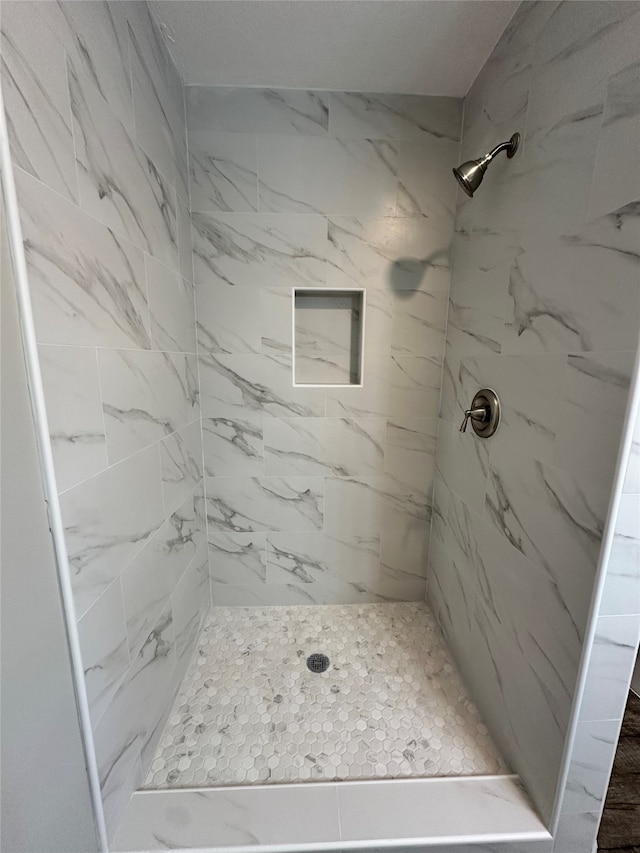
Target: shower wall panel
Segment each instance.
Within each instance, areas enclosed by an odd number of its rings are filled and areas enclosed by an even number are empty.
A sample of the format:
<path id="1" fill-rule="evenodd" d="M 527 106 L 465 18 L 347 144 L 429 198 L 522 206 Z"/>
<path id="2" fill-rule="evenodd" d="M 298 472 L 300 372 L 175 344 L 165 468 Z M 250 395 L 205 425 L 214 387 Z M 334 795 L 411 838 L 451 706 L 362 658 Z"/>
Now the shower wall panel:
<path id="1" fill-rule="evenodd" d="M 188 181 L 183 87 L 142 2 L 2 2 L 2 76 L 53 451 L 70 562 L 85 673 L 107 820 L 112 832 L 133 788 L 141 781 L 210 600 L 205 527 L 199 392 L 187 185 Z"/>
<path id="2" fill-rule="evenodd" d="M 450 175 L 459 153 L 462 102 L 452 98 L 188 87 L 187 100 L 194 258 L 212 601 L 220 605 L 350 603 L 424 599 L 449 273 L 449 251 L 453 230 L 455 184 Z M 365 289 L 364 367 L 361 387 L 294 387 L 292 356 L 293 288 Z M 307 313 L 310 328 L 295 327 L 305 342 L 305 376 L 337 376 L 335 328 L 329 312 Z"/>
<path id="3" fill-rule="evenodd" d="M 516 158 L 496 160 L 474 199 L 458 194 L 431 542 L 428 594 L 467 681 L 505 754 L 525 781 L 545 817 L 550 814 L 570 714 L 640 326 L 640 200 L 639 121 L 640 13 L 638 3 L 523 3 L 466 98 L 461 161 L 477 157 L 518 130 L 523 138 Z M 458 428 L 475 392 L 486 385 L 498 391 L 504 416 L 496 436 L 486 441 Z M 625 638 L 625 648 L 637 627 L 635 615 Z"/>

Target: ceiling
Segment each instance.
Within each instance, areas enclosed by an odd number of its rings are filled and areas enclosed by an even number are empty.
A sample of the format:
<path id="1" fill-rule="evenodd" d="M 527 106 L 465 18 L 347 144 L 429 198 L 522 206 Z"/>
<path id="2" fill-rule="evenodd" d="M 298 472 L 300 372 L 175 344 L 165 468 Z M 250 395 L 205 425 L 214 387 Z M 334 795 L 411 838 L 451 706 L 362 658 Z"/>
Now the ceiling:
<path id="1" fill-rule="evenodd" d="M 488 0 L 151 0 L 152 11 L 160 25 L 172 55 L 187 85 L 245 86 L 465 96 L 520 2 Z"/>

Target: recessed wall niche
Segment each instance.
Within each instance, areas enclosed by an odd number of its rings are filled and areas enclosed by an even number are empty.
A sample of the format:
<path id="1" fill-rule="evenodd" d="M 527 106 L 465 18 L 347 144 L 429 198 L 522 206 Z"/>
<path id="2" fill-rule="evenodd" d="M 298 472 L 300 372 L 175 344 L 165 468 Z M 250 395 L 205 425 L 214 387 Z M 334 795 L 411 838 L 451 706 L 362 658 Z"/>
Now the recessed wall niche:
<path id="1" fill-rule="evenodd" d="M 294 356 L 293 365 L 294 385 L 315 386 L 361 386 L 363 377 L 363 352 L 365 305 L 365 291 L 361 289 L 303 289 L 295 288 L 293 292 L 293 322 Z"/>

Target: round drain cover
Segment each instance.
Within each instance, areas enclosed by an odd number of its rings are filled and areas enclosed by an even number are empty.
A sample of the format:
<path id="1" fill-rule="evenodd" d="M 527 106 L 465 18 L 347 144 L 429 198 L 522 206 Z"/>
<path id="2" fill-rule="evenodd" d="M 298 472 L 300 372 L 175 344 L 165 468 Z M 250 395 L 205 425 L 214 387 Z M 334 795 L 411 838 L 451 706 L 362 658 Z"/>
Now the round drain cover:
<path id="1" fill-rule="evenodd" d="M 315 673 L 321 673 L 327 670 L 330 665 L 330 660 L 326 655 L 319 653 L 315 653 L 308 656 L 306 663 L 309 670 Z"/>

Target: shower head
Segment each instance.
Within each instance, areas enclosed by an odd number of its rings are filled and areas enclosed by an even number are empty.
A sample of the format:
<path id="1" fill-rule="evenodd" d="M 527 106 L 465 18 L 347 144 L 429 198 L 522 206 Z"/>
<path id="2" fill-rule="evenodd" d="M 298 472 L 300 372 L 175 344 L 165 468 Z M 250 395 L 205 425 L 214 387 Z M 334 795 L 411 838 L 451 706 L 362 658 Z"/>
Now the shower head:
<path id="1" fill-rule="evenodd" d="M 500 151 L 506 150 L 508 158 L 512 158 L 516 152 L 518 148 L 520 138 L 519 133 L 514 133 L 510 140 L 500 144 L 483 157 L 477 160 L 467 161 L 458 167 L 453 169 L 453 173 L 462 188 L 469 197 L 472 197 L 482 181 L 485 172 L 489 164 Z"/>

